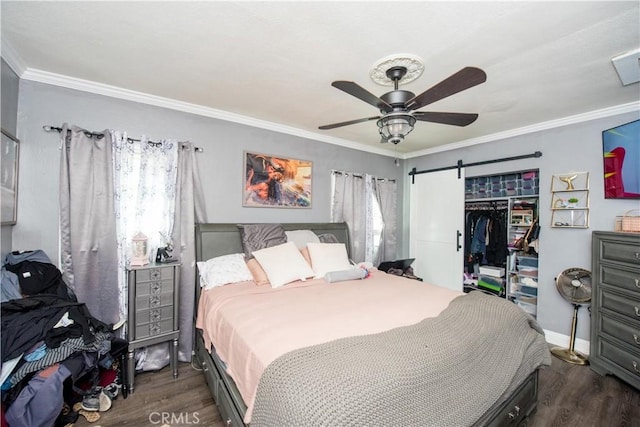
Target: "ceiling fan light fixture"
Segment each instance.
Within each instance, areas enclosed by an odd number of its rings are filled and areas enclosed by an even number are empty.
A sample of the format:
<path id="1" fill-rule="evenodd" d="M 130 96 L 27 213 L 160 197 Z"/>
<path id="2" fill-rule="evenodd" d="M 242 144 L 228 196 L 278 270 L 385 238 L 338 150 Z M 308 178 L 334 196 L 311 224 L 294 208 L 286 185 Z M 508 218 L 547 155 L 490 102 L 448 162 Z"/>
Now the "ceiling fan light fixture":
<path id="1" fill-rule="evenodd" d="M 416 119 L 410 114 L 402 112 L 390 113 L 381 118 L 377 122 L 378 130 L 383 140 L 396 144 L 397 144 L 403 141 L 405 136 L 409 134 L 413 129 Z"/>

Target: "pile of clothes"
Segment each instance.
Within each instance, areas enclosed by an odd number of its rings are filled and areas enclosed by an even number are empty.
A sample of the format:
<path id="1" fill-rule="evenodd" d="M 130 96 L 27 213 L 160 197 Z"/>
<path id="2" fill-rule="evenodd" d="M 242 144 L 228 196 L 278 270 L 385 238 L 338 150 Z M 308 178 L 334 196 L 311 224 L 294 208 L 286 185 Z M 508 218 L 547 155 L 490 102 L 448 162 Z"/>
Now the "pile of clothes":
<path id="1" fill-rule="evenodd" d="M 115 337 L 113 325 L 108 325 L 93 317 L 84 303 L 78 302 L 76 296 L 64 281 L 60 271 L 42 250 L 9 253 L 3 260 L 1 282 L 1 345 L 2 367 L 0 384 L 2 392 L 2 415 L 10 427 L 57 426 L 71 426 L 81 413 L 90 421 L 95 421 L 100 410 L 108 410 L 118 394 L 121 382 L 120 356 L 126 351 L 127 341 Z M 110 377 L 111 383 L 101 386 L 105 377 Z"/>

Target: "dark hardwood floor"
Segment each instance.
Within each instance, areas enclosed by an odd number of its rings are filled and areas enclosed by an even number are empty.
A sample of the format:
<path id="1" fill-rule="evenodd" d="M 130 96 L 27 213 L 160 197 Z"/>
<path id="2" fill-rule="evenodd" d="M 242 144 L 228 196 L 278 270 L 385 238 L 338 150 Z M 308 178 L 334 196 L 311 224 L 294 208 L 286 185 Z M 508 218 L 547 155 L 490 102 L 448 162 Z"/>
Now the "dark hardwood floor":
<path id="1" fill-rule="evenodd" d="M 601 377 L 586 366 L 572 365 L 553 357 L 552 365 L 541 370 L 537 413 L 526 423 L 527 427 L 640 427 L 640 392 L 612 376 Z M 95 426 L 108 427 L 122 426 L 151 427 L 203 426 L 222 427 L 222 422 L 201 372 L 194 370 L 189 363 L 180 363 L 178 380 L 174 381 L 169 367 L 157 372 L 149 372 L 136 375 L 136 391 L 126 399 L 118 397 L 109 411 L 100 413 L 101 419 L 91 424 L 81 416 L 75 427 Z"/>

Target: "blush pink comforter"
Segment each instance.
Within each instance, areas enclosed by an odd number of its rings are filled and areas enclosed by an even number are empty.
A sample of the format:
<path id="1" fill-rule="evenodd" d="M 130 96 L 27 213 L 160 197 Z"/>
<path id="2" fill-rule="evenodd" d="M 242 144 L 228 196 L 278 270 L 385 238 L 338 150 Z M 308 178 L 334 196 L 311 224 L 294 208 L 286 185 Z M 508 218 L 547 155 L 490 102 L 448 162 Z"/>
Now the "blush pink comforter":
<path id="1" fill-rule="evenodd" d="M 228 373 L 234 380 L 248 408 L 244 420 L 246 424 L 250 422 L 258 382 L 265 368 L 278 357 L 293 350 L 349 336 L 372 334 L 417 323 L 423 319 L 439 315 L 448 305 L 451 300 L 463 293 L 417 281 L 374 271 L 367 279 L 328 283 L 323 278 L 293 283 L 274 289 L 269 286 L 258 286 L 252 281 L 213 288 L 202 293 L 199 303 L 196 327 L 202 329 L 206 346 L 210 349 L 212 344 L 221 358 L 226 364 Z"/>

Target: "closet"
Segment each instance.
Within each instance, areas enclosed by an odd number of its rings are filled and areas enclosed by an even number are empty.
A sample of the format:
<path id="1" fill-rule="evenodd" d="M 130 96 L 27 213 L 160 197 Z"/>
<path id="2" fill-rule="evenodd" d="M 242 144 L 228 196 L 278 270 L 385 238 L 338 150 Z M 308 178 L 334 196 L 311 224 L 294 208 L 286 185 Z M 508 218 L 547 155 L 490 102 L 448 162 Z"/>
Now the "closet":
<path id="1" fill-rule="evenodd" d="M 490 294 L 508 298 L 534 316 L 537 314 L 537 233 L 539 178 L 537 169 L 506 174 L 465 178 L 465 210 L 463 286 L 465 292 L 478 289 Z"/>

